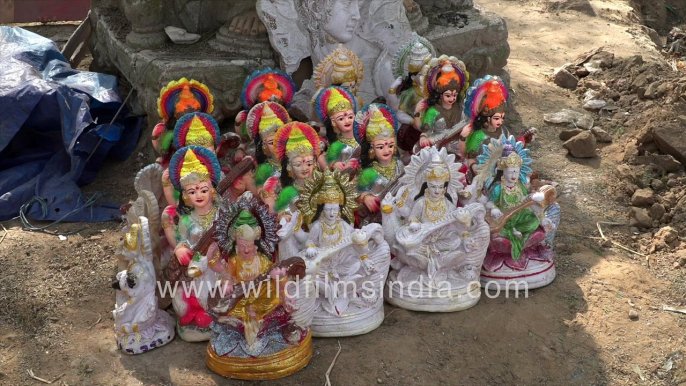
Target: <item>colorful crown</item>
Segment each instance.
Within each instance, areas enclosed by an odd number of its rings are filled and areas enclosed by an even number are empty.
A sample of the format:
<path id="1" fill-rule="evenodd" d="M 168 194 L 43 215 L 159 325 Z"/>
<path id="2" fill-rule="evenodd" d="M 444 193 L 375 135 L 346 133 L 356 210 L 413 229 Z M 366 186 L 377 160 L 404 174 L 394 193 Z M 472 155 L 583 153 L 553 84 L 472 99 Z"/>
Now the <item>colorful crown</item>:
<path id="1" fill-rule="evenodd" d="M 221 168 L 215 154 L 206 148 L 198 146 L 188 146 L 180 149 L 172 156 L 169 167 L 170 178 L 175 189 L 182 192 L 184 186 L 191 183 L 197 183 L 201 181 L 210 181 L 215 186 L 219 183 L 221 172 Z"/>
<path id="2" fill-rule="evenodd" d="M 266 101 L 271 101 L 276 102 L 287 108 L 290 107 L 295 91 L 295 85 L 289 75 L 282 71 L 266 68 L 264 69 L 255 71 L 245 80 L 241 96 L 242 103 L 245 110 L 249 110 L 258 103 Z"/>
<path id="3" fill-rule="evenodd" d="M 320 92 L 315 99 L 315 111 L 321 122 L 325 122 L 326 119 L 330 119 L 331 116 L 343 111 L 352 110 L 354 114 L 357 110 L 356 99 L 349 91 L 344 88 L 337 86 L 330 86 Z"/>
<path id="4" fill-rule="evenodd" d="M 508 93 L 506 85 L 499 77 L 488 75 L 483 78 L 477 79 L 467 92 L 464 111 L 465 115 L 470 118 L 470 121 L 474 121 L 479 115 L 490 117 L 497 113 L 505 113 L 507 106 L 507 99 Z"/>
<path id="5" fill-rule="evenodd" d="M 267 136 L 274 135 L 279 128 L 285 124 L 291 122 L 291 119 L 286 109 L 278 103 L 269 101 L 256 104 L 250 111 L 246 119 L 246 126 L 249 135 L 253 140 L 258 134 L 263 138 Z"/>
<path id="6" fill-rule="evenodd" d="M 208 114 L 196 112 L 182 116 L 178 121 L 175 127 L 173 136 L 174 146 L 178 149 L 191 145 L 201 146 L 207 148 L 213 147 L 217 149 L 219 145 L 219 126 L 212 116 Z"/>
<path id="7" fill-rule="evenodd" d="M 484 169 L 484 173 L 491 174 L 485 181 L 485 186 L 490 186 L 494 181 L 494 177 L 496 174 L 496 167 L 501 170 L 510 167 L 520 167 L 519 181 L 525 184 L 528 183 L 528 175 L 532 173 L 531 165 L 533 161 L 530 155 L 530 150 L 525 148 L 525 144 L 521 141 L 517 141 L 513 135 L 508 136 L 503 135 L 498 139 L 492 139 L 489 144 L 483 144 L 481 153 L 477 158 L 478 165 L 477 170 Z"/>
<path id="8" fill-rule="evenodd" d="M 254 241 L 260 239 L 261 235 L 261 229 L 257 220 L 249 211 L 244 209 L 239 214 L 233 225 L 233 238 L 236 239 L 240 238 L 244 240 L 250 241 Z"/>
<path id="9" fill-rule="evenodd" d="M 396 117 L 395 114 L 389 106 L 382 104 L 370 104 L 358 112 L 355 119 L 355 124 L 353 128 L 353 132 L 358 143 L 365 141 L 372 142 L 375 140 L 393 138 L 397 134 L 399 127 L 399 122 Z"/>
<path id="10" fill-rule="evenodd" d="M 355 94 L 359 88 L 360 82 L 364 77 L 364 68 L 360 59 L 353 52 L 346 48 L 341 44 L 322 60 L 317 66 L 313 74 L 316 89 L 322 89 L 334 85 L 341 85 L 345 83 L 349 83 L 356 82 L 354 86 L 350 88 L 350 92 Z"/>
<path id="11" fill-rule="evenodd" d="M 449 181 L 451 176 L 449 170 L 441 164 L 433 167 L 426 175 L 427 181 Z"/>
<path id="12" fill-rule="evenodd" d="M 170 81 L 166 87 L 162 88 L 157 102 L 158 106 L 158 113 L 165 123 L 167 121 L 178 112 L 183 113 L 190 109 L 201 112 L 210 114 L 214 111 L 213 101 L 214 99 L 207 86 L 195 80 L 188 80 L 184 77 L 177 81 Z"/>
<path id="13" fill-rule="evenodd" d="M 229 203 L 225 206 L 220 207 L 216 222 L 216 231 L 214 234 L 214 238 L 222 252 L 226 254 L 231 254 L 237 237 L 248 240 L 254 240 L 259 247 L 266 253 L 273 253 L 278 242 L 278 237 L 276 234 L 278 226 L 275 213 L 269 213 L 269 207 L 256 197 L 243 195 L 238 201 Z"/>
<path id="14" fill-rule="evenodd" d="M 319 138 L 316 131 L 309 125 L 299 122 L 292 122 L 283 126 L 277 130 L 274 140 L 277 157 L 281 162 L 286 156 L 290 159 L 301 156 L 311 155 L 318 156 L 319 152 Z"/>
<path id="15" fill-rule="evenodd" d="M 445 55 L 441 55 L 440 57 L 431 59 L 424 67 L 422 71 L 424 78 L 426 95 L 431 95 L 434 93 L 442 93 L 449 90 L 456 90 L 459 96 L 463 97 L 468 87 L 468 83 L 469 75 L 463 62 L 454 57 L 449 57 Z"/>

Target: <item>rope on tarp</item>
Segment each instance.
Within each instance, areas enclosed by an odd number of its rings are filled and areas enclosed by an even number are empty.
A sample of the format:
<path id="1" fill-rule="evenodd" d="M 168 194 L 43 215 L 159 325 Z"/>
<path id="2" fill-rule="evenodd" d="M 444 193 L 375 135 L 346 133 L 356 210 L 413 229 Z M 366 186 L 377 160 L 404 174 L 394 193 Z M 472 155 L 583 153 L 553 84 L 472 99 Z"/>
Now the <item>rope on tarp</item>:
<path id="1" fill-rule="evenodd" d="M 20 207 L 19 217 L 24 229 L 28 231 L 46 233 L 52 235 L 58 235 L 58 233 L 65 236 L 73 235 L 87 228 L 85 227 L 65 233 L 60 233 L 56 231 L 48 231 L 47 229 L 58 224 L 68 217 L 73 215 L 87 208 L 90 208 L 92 214 L 92 206 L 104 195 L 100 192 L 93 193 L 81 206 L 77 203 L 77 207 L 57 220 L 41 227 L 33 225 L 26 216 L 34 203 L 38 203 L 40 207 L 43 216 L 47 216 L 48 204 L 46 200 L 40 197 L 35 196 L 26 203 Z M 81 201 L 82 196 L 77 200 Z"/>

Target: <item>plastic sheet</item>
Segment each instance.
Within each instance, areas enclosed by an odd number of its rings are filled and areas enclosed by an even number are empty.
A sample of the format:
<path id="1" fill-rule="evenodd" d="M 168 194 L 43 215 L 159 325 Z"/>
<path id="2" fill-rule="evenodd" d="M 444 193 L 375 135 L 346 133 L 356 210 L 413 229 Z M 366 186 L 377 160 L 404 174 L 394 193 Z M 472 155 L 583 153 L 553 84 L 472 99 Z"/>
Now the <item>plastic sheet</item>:
<path id="1" fill-rule="evenodd" d="M 54 220 L 95 222 L 112 220 L 121 217 L 117 205 L 95 204 L 79 211 L 89 199 L 82 195 L 78 185 L 91 183 L 108 154 L 125 160 L 134 150 L 140 131 L 141 119 L 122 113 L 108 131 L 107 126 L 122 103 L 115 76 L 74 70 L 52 41 L 18 27 L 0 27 L 0 221 L 17 216 L 22 205 L 39 196 L 46 206 L 35 203 L 29 208 L 29 218 L 36 220 Z"/>

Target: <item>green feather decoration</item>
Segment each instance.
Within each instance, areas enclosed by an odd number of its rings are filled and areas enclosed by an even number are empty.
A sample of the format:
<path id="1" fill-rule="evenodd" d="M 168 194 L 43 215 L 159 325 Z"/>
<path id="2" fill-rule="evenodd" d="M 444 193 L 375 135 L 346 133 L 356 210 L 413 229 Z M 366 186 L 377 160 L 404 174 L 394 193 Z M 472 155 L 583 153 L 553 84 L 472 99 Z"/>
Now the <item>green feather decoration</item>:
<path id="1" fill-rule="evenodd" d="M 173 131 L 168 131 L 162 134 L 162 138 L 160 144 L 160 150 L 169 150 L 171 146 L 171 144 L 173 140 Z"/>
<path id="2" fill-rule="evenodd" d="M 288 206 L 299 194 L 298 190 L 294 186 L 289 186 L 284 188 L 279 195 L 275 204 L 275 208 L 277 211 L 281 211 L 287 208 Z"/>
<path id="3" fill-rule="evenodd" d="M 438 110 L 434 107 L 430 107 L 426 112 L 423 118 L 423 124 L 433 128 L 434 125 L 437 118 L 440 114 Z"/>
<path id="4" fill-rule="evenodd" d="M 326 160 L 327 164 L 330 164 L 337 161 L 339 158 L 343 150 L 347 145 L 339 141 L 336 141 L 330 146 L 326 154 Z"/>
<path id="5" fill-rule="evenodd" d="M 371 187 L 374 182 L 378 177 L 378 173 L 375 169 L 370 167 L 363 170 L 358 179 L 358 191 L 368 191 Z"/>
<path id="6" fill-rule="evenodd" d="M 266 163 L 262 163 L 264 164 L 260 164 L 256 170 L 254 175 L 256 186 L 262 187 L 267 180 L 274 174 L 274 168 L 270 165 Z"/>

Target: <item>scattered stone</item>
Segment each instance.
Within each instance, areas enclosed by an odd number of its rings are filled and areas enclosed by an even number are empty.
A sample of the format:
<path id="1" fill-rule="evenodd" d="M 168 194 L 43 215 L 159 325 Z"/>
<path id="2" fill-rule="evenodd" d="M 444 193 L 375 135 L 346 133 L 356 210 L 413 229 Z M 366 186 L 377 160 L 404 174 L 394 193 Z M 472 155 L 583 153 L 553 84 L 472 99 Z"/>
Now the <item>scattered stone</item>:
<path id="1" fill-rule="evenodd" d="M 630 310 L 628 315 L 631 320 L 638 320 L 639 316 L 639 315 L 637 311 L 632 309 L 633 310 Z"/>
<path id="2" fill-rule="evenodd" d="M 667 185 L 669 188 L 673 188 L 677 186 L 678 184 L 678 183 L 677 179 L 670 179 L 667 181 Z"/>
<path id="3" fill-rule="evenodd" d="M 590 130 L 599 142 L 610 143 L 613 141 L 612 136 L 604 130 L 600 128 L 596 127 L 594 127 Z"/>
<path id="4" fill-rule="evenodd" d="M 649 215 L 646 209 L 636 207 L 632 207 L 630 213 L 630 226 L 640 228 L 652 228 L 652 219 Z"/>
<path id="5" fill-rule="evenodd" d="M 653 75 L 648 72 L 644 72 L 636 76 L 631 84 L 631 88 L 637 91 L 642 88 L 644 89 L 649 86 L 649 85 L 653 78 Z M 640 94 L 639 97 L 641 96 Z"/>
<path id="6" fill-rule="evenodd" d="M 661 88 L 661 81 L 657 81 L 652 83 L 646 88 L 646 90 L 644 94 L 644 98 L 649 99 L 656 99 L 660 97 L 665 94 L 660 92 Z"/>
<path id="7" fill-rule="evenodd" d="M 652 164 L 656 165 L 659 169 L 664 171 L 668 173 L 675 172 L 681 169 L 682 167 L 681 163 L 676 160 L 675 158 L 670 155 L 656 154 L 652 154 L 648 155 L 635 157 L 634 162 L 637 164 L 645 165 Z"/>
<path id="8" fill-rule="evenodd" d="M 583 108 L 587 110 L 595 111 L 599 110 L 607 105 L 607 104 L 608 103 L 603 100 L 597 99 L 591 99 L 584 103 Z"/>
<path id="9" fill-rule="evenodd" d="M 581 78 L 588 76 L 591 73 L 585 67 L 581 66 L 577 66 L 576 68 L 575 66 L 574 74 L 576 77 Z"/>
<path id="10" fill-rule="evenodd" d="M 631 227 L 630 228 L 630 232 L 631 234 L 635 234 L 639 233 L 639 228 L 633 226 Z"/>
<path id="11" fill-rule="evenodd" d="M 649 215 L 652 219 L 657 220 L 661 220 L 665 214 L 667 212 L 666 211 L 663 205 L 659 203 L 654 203 L 649 210 Z"/>
<path id="12" fill-rule="evenodd" d="M 634 193 L 631 199 L 631 204 L 634 206 L 649 206 L 654 204 L 655 202 L 654 192 L 649 189 L 637 189 Z"/>
<path id="13" fill-rule="evenodd" d="M 661 180 L 657 179 L 653 179 L 651 182 L 651 186 L 653 190 L 658 191 L 663 189 L 664 188 L 664 184 Z"/>
<path id="14" fill-rule="evenodd" d="M 565 129 L 567 130 L 562 130 L 559 135 L 559 139 L 565 141 L 566 141 L 579 134 L 585 131 L 581 129 Z"/>
<path id="15" fill-rule="evenodd" d="M 377 383 L 379 384 L 383 384 L 384 382 L 381 378 L 377 378 Z"/>
<path id="16" fill-rule="evenodd" d="M 576 90 L 579 80 L 574 75 L 564 68 L 558 68 L 554 73 L 554 83 L 560 87 L 572 90 Z"/>
<path id="17" fill-rule="evenodd" d="M 683 140 L 686 138 L 686 117 L 682 116 L 677 117 L 682 124 L 658 125 L 653 128 L 653 138 L 663 153 L 671 155 L 683 165 L 686 165 L 686 141 Z"/>
<path id="18" fill-rule="evenodd" d="M 601 68 L 611 68 L 613 63 L 614 57 L 614 53 L 606 51 L 600 51 L 591 56 L 587 61 L 587 63 L 597 62 Z"/>
<path id="19" fill-rule="evenodd" d="M 596 137 L 589 131 L 585 131 L 567 140 L 562 146 L 566 149 L 572 157 L 579 158 L 592 158 L 597 157 L 596 144 Z"/>
<path id="20" fill-rule="evenodd" d="M 593 127 L 594 121 L 592 117 L 586 114 L 578 112 L 573 110 L 568 109 L 564 109 L 558 112 L 544 115 L 544 121 L 548 123 L 559 124 L 571 124 L 576 127 L 585 130 L 589 130 Z"/>
<path id="21" fill-rule="evenodd" d="M 643 31 L 650 39 L 656 46 L 658 49 L 662 47 L 662 42 L 660 37 L 658 33 L 653 29 L 644 25 L 640 26 Z"/>
<path id="22" fill-rule="evenodd" d="M 686 250 L 681 250 L 677 252 L 677 260 L 676 262 L 682 267 L 686 266 Z"/>
<path id="23" fill-rule="evenodd" d="M 672 215 L 668 213 L 665 213 L 660 220 L 661 223 L 666 223 L 664 224 L 670 223 L 670 222 L 672 219 Z"/>
<path id="24" fill-rule="evenodd" d="M 623 158 L 623 162 L 634 163 L 635 158 L 638 157 L 639 152 L 638 147 L 634 145 L 636 144 L 630 143 L 625 148 L 625 152 Z"/>
<path id="25" fill-rule="evenodd" d="M 670 244 L 674 242 L 678 237 L 678 233 L 675 229 L 670 226 L 667 226 L 660 229 L 654 236 L 653 240 L 657 242 L 662 242 L 666 244 Z"/>
<path id="26" fill-rule="evenodd" d="M 611 247 L 613 245 L 611 240 L 609 239 L 601 239 L 599 242 L 599 243 L 602 247 L 607 248 Z"/>

